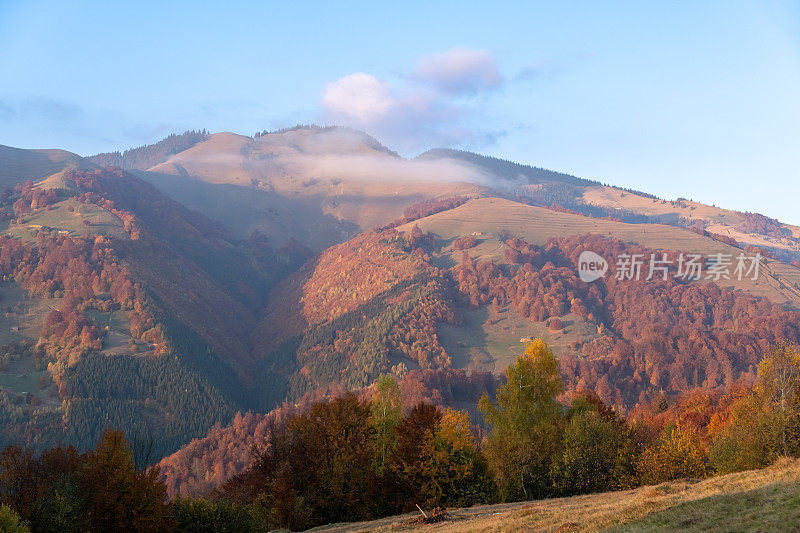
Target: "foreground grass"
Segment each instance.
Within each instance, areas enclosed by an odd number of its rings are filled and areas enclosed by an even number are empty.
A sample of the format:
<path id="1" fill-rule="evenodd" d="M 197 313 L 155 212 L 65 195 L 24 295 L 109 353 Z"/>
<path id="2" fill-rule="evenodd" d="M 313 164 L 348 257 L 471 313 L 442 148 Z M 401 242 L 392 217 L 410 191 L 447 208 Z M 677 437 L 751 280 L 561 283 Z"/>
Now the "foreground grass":
<path id="1" fill-rule="evenodd" d="M 800 482 L 792 483 L 776 483 L 759 489 L 733 494 L 723 494 L 683 503 L 613 529 L 614 532 L 640 532 L 678 530 L 685 532 L 763 531 L 791 531 L 800 529 Z"/>
<path id="2" fill-rule="evenodd" d="M 700 480 L 682 480 L 632 490 L 529 502 L 493 505 L 451 510 L 449 520 L 436 524 L 424 525 L 411 523 L 419 514 L 410 514 L 368 522 L 324 526 L 313 530 L 326 532 L 363 531 L 414 531 L 419 530 L 443 532 L 480 531 L 625 531 L 796 531 L 800 522 L 800 460 L 783 460 L 766 469 L 744 472 Z"/>

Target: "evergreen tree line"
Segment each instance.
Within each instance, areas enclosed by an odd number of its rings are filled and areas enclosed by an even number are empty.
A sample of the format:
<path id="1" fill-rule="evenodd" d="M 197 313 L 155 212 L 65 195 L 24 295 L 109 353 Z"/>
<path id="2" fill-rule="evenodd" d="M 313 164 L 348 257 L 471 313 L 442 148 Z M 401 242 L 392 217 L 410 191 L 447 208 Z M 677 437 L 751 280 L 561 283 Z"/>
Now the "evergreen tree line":
<path id="1" fill-rule="evenodd" d="M 185 150 L 209 138 L 209 133 L 204 129 L 199 131 L 193 130 L 188 130 L 181 134 L 171 134 L 162 140 L 155 143 L 125 150 L 121 153 L 118 151 L 98 154 L 87 158 L 92 162 L 103 167 L 113 166 L 128 170 L 134 169 L 139 170 L 146 170 L 165 161 L 172 155 Z"/>

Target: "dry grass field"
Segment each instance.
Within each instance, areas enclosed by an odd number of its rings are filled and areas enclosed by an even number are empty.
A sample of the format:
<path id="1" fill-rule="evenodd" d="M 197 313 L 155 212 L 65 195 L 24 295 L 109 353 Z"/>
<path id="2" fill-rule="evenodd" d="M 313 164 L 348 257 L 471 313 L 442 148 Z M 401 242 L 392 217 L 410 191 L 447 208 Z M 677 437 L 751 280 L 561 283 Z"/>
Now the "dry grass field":
<path id="1" fill-rule="evenodd" d="M 710 256 L 719 253 L 735 255 L 742 251 L 726 244 L 677 227 L 659 224 L 631 224 L 564 213 L 527 205 L 500 198 L 491 197 L 474 199 L 452 210 L 441 212 L 400 227 L 400 231 L 409 231 L 415 225 L 446 240 L 478 232 L 483 242 L 471 252 L 472 256 L 482 259 L 494 258 L 502 261 L 503 247 L 498 238 L 501 232 L 506 232 L 534 244 L 543 245 L 550 237 L 564 237 L 589 233 L 607 236 L 657 249 L 678 250 Z M 800 307 L 800 269 L 779 261 L 763 260 L 764 270 L 758 280 L 744 279 L 721 280 L 720 285 L 743 290 L 758 296 L 768 297 L 772 302 Z"/>
<path id="2" fill-rule="evenodd" d="M 68 234 L 74 237 L 84 234 L 87 230 L 83 220 L 89 221 L 91 232 L 121 239 L 130 238 L 124 230 L 122 221 L 115 215 L 99 206 L 89 203 L 82 204 L 71 198 L 53 205 L 51 209 L 38 211 L 31 215 L 25 217 L 21 224 L 10 221 L 0 222 L 0 232 L 30 242 L 35 241 L 36 235 L 39 231 L 45 230 Z"/>
<path id="3" fill-rule="evenodd" d="M 596 327 L 579 315 L 567 314 L 559 317 L 564 326 L 562 330 L 554 331 L 549 329 L 546 322 L 534 322 L 519 315 L 512 306 L 491 306 L 476 309 L 460 308 L 458 313 L 464 322 L 457 325 L 442 323 L 437 326 L 438 338 L 450 356 L 454 367 L 500 374 L 523 353 L 525 344 L 522 339 L 543 338 L 558 356 L 567 352 L 569 344 L 577 341 L 586 343 L 597 335 Z"/>
<path id="4" fill-rule="evenodd" d="M 583 195 L 584 202 L 595 205 L 626 210 L 647 215 L 706 221 L 708 231 L 732 237 L 739 243 L 797 251 L 797 245 L 770 237 L 740 231 L 736 226 L 745 220 L 740 213 L 688 200 L 678 201 L 668 201 L 656 200 L 611 187 L 595 186 L 586 189 Z M 781 224 L 795 238 L 800 237 L 800 227 Z"/>
<path id="5" fill-rule="evenodd" d="M 353 532 L 424 531 L 428 532 L 533 531 L 563 532 L 578 531 L 796 531 L 800 520 L 800 460 L 781 460 L 772 467 L 699 480 L 680 480 L 631 490 L 528 502 L 480 506 L 449 511 L 449 519 L 435 524 L 417 523 L 420 513 L 398 516 L 369 522 L 323 526 L 312 530 L 320 532 Z"/>

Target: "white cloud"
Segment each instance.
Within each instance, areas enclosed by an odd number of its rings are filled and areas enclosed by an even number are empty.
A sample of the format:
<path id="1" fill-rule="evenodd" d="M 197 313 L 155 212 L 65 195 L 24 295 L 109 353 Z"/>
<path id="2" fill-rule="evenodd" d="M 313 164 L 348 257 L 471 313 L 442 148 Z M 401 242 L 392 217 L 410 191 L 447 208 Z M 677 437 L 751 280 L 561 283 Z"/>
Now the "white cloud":
<path id="1" fill-rule="evenodd" d="M 353 73 L 327 85 L 322 100 L 326 122 L 350 126 L 367 132 L 401 151 L 414 151 L 432 144 L 452 144 L 453 124 L 457 122 L 464 111 L 444 99 L 438 94 L 425 88 L 405 85 L 395 88 L 377 77 L 363 73 Z"/>
<path id="2" fill-rule="evenodd" d="M 372 75 L 356 72 L 327 85 L 323 99 L 323 105 L 330 114 L 348 119 L 354 119 L 364 123 L 369 123 L 378 120 L 386 115 L 400 104 L 393 95 L 391 87 L 386 83 Z"/>
<path id="3" fill-rule="evenodd" d="M 474 94 L 497 87 L 502 83 L 503 79 L 499 72 L 496 58 L 489 52 L 485 50 L 460 48 L 453 48 L 445 52 L 424 57 L 419 62 L 414 72 L 414 77 L 424 83 L 430 84 L 442 92 L 455 95 L 462 94 Z"/>
<path id="4" fill-rule="evenodd" d="M 489 182 L 489 178 L 476 168 L 451 160 L 410 160 L 379 154 L 343 155 L 330 154 L 321 156 L 309 156 L 303 155 L 295 156 L 291 161 L 295 168 L 304 175 L 320 178 L 343 178 L 374 182 L 380 180 L 396 183 L 413 181 L 436 182 L 465 182 L 485 184 Z"/>
<path id="5" fill-rule="evenodd" d="M 358 72 L 343 77 L 325 86 L 322 101 L 325 122 L 350 126 L 367 132 L 400 151 L 408 153 L 436 146 L 472 147 L 489 142 L 497 135 L 473 124 L 480 123 L 481 109 L 462 97 L 495 87 L 502 82 L 495 60 L 487 51 L 456 49 L 422 59 L 413 75 L 393 84 L 370 74 Z"/>

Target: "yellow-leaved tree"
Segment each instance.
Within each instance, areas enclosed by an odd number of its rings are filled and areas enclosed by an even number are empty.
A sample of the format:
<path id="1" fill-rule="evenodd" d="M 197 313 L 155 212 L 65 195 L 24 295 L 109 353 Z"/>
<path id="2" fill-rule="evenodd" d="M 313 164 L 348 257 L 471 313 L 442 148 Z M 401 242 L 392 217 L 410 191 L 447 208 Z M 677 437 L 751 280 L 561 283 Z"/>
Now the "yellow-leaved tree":
<path id="1" fill-rule="evenodd" d="M 549 495 L 552 491 L 550 472 L 561 446 L 563 430 L 564 410 L 557 398 L 564 388 L 556 359 L 548 345 L 541 339 L 535 339 L 527 345 L 525 353 L 506 369 L 507 383 L 497 389 L 496 404 L 485 394 L 477 405 L 492 429 L 485 446 L 485 453 L 502 499 L 506 501 L 539 498 Z"/>
<path id="2" fill-rule="evenodd" d="M 640 458 L 638 468 L 640 480 L 643 484 L 655 484 L 679 478 L 703 478 L 708 474 L 707 459 L 703 450 L 698 440 L 691 430 L 679 424 L 673 427 L 666 428 L 660 439 L 652 445 L 645 448 Z"/>
<path id="3" fill-rule="evenodd" d="M 423 449 L 421 467 L 423 482 L 421 492 L 427 507 L 448 506 L 462 507 L 493 501 L 494 487 L 486 462 L 477 451 L 467 412 L 448 409 L 443 414 L 433 434 L 429 435 Z"/>

